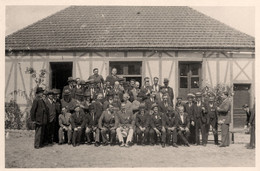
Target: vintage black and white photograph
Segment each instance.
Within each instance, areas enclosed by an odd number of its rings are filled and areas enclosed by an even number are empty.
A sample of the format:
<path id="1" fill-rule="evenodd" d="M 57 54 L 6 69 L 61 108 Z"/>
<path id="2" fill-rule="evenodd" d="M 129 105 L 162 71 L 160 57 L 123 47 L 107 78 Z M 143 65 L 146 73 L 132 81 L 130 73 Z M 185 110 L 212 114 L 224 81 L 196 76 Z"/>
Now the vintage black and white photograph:
<path id="1" fill-rule="evenodd" d="M 255 119 L 255 7 L 239 6 L 132 6 L 112 5 L 44 6 L 28 5 L 14 6 L 5 6 L 5 99 L 4 132 L 5 168 L 96 168 L 195 167 L 256 167 Z"/>

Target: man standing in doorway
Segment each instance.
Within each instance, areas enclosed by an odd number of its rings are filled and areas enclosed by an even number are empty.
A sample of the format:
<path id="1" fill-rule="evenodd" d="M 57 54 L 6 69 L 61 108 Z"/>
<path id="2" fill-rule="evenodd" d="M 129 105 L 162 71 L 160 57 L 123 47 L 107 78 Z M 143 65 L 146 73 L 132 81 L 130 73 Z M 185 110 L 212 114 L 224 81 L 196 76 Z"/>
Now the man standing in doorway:
<path id="1" fill-rule="evenodd" d="M 115 81 L 116 81 L 120 78 L 117 76 L 117 69 L 115 68 L 113 68 L 111 72 L 111 75 L 108 75 L 106 79 L 107 82 L 110 82 L 110 84 L 113 88 Z"/>
<path id="2" fill-rule="evenodd" d="M 94 68 L 93 71 L 94 74 L 90 76 L 89 76 L 88 80 L 89 80 L 93 79 L 95 83 L 96 83 L 99 88 L 103 87 L 104 83 L 104 81 L 103 76 L 98 74 L 99 71 L 98 68 Z"/>

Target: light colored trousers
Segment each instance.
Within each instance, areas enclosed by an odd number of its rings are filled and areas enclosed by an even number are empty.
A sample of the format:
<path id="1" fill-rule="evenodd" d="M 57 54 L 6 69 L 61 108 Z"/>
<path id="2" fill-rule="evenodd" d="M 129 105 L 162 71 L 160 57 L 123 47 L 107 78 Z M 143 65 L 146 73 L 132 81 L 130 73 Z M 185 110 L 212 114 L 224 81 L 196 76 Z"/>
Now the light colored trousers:
<path id="1" fill-rule="evenodd" d="M 126 143 L 127 142 L 131 142 L 133 137 L 133 132 L 134 132 L 132 128 L 124 128 L 120 127 L 116 129 L 117 137 L 118 135 L 119 142 L 124 142 L 124 141 L 123 137 L 127 137 Z"/>

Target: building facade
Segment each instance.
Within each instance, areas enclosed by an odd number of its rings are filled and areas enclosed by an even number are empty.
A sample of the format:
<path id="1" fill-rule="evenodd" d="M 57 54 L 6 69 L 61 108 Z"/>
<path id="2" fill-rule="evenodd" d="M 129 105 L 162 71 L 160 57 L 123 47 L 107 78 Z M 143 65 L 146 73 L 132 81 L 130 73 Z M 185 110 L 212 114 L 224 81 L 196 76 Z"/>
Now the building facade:
<path id="1" fill-rule="evenodd" d="M 238 119 L 242 114 L 240 109 L 243 103 L 248 103 L 252 106 L 254 102 L 255 88 L 255 73 L 254 38 L 227 26 L 188 7 L 79 7 L 68 8 L 15 33 L 6 37 L 5 90 L 6 101 L 14 98 L 22 108 L 26 105 L 26 100 L 21 96 L 11 93 L 15 90 L 28 93 L 35 85 L 33 79 L 25 73 L 26 67 L 32 67 L 37 71 L 45 68 L 47 72 L 45 83 L 50 88 L 62 88 L 66 83 L 68 76 L 78 77 L 85 80 L 91 75 L 94 68 L 99 68 L 99 73 L 105 77 L 110 74 L 112 66 L 117 68 L 119 75 L 129 80 L 133 78 L 141 82 L 144 77 L 158 77 L 160 85 L 165 77 L 170 80 L 169 86 L 173 87 L 175 97 L 180 96 L 185 99 L 188 92 L 196 92 L 206 86 L 214 87 L 218 84 L 223 84 L 234 87 L 233 111 Z"/>

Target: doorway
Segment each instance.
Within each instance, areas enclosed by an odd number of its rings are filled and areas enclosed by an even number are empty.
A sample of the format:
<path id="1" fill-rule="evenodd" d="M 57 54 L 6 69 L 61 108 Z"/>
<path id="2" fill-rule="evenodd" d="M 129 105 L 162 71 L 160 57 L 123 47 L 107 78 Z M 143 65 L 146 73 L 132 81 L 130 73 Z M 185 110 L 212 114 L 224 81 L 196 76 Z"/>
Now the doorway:
<path id="1" fill-rule="evenodd" d="M 186 99 L 188 93 L 196 93 L 201 87 L 201 62 L 179 62 L 179 96 L 183 98 L 184 99 Z"/>
<path id="2" fill-rule="evenodd" d="M 250 92 L 251 84 L 234 84 L 233 88 L 234 92 L 233 102 L 234 106 L 233 108 L 234 120 L 234 127 L 243 127 L 245 124 L 246 119 L 246 115 L 242 108 L 242 107 L 244 104 L 248 104 L 250 107 Z"/>
<path id="3" fill-rule="evenodd" d="M 55 89 L 53 88 L 60 89 L 62 93 L 62 91 L 64 86 L 67 85 L 67 79 L 72 76 L 73 62 L 50 62 L 50 86 L 49 84 L 50 89 Z"/>

